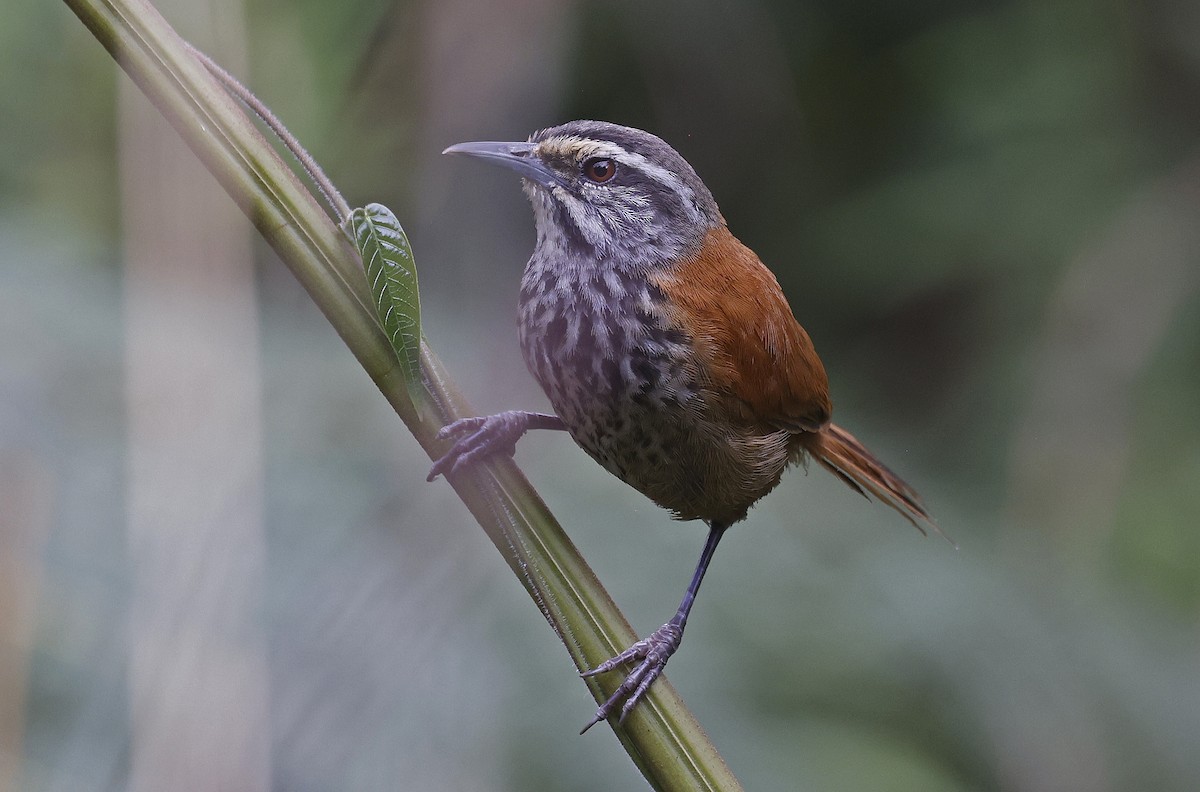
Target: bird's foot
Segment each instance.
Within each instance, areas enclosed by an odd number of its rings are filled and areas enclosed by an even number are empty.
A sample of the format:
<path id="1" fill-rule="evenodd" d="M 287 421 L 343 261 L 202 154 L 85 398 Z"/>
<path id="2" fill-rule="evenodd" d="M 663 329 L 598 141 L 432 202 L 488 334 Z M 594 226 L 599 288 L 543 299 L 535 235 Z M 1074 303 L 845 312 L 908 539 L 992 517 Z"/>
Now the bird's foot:
<path id="1" fill-rule="evenodd" d="M 442 440 L 456 439 L 454 445 L 433 464 L 426 481 L 432 481 L 440 475 L 457 473 L 475 463 L 495 455 L 514 456 L 516 441 L 529 429 L 531 414 L 521 411 L 507 411 L 493 415 L 464 418 L 447 425 L 438 432 L 437 439 Z"/>
<path id="2" fill-rule="evenodd" d="M 587 677 L 609 672 L 624 664 L 638 663 L 618 688 L 597 710 L 594 717 L 581 730 L 581 734 L 613 713 L 623 699 L 624 703 L 620 708 L 619 722 L 623 722 L 661 673 L 670 658 L 680 646 L 683 630 L 682 624 L 674 619 L 656 630 L 645 639 L 639 641 L 620 654 L 581 674 Z"/>

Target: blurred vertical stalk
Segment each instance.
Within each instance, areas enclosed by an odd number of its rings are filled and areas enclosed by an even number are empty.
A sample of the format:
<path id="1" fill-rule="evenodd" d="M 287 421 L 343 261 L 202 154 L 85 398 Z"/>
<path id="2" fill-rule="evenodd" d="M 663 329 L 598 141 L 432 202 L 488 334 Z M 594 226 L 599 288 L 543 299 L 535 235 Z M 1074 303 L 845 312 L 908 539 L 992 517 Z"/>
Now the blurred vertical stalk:
<path id="1" fill-rule="evenodd" d="M 53 509 L 53 480 L 37 458 L 6 450 L 0 454 L 0 503 L 4 507 L 0 534 L 0 792 L 14 792 L 22 787 L 22 763 L 25 752 L 25 722 L 35 618 L 41 583 L 43 546 L 50 529 Z"/>
<path id="2" fill-rule="evenodd" d="M 132 575 L 129 687 L 131 720 L 129 790 L 139 792 L 173 789 L 267 791 L 270 787 L 270 730 L 266 644 L 261 625 L 265 567 L 261 401 L 257 306 L 250 233 L 244 220 L 158 112 L 132 84 L 121 81 L 118 127 L 124 249 L 125 387 L 128 435 L 128 540 Z M 166 0 L 190 29 L 212 31 L 222 54 L 238 63 L 245 62 L 240 0 Z"/>
<path id="3" fill-rule="evenodd" d="M 361 264 L 350 243 L 215 80 L 195 59 L 159 14 L 143 0 L 65 0 L 187 142 L 298 278 L 420 443 L 433 456 L 445 449 L 433 438 L 442 421 L 471 413 L 428 346 L 422 348 L 423 398 L 414 406 L 396 359 L 376 319 Z M 593 666 L 637 638 L 555 520 L 511 461 L 503 460 L 451 479 L 454 487 L 557 632 L 578 668 Z M 649 783 L 660 790 L 736 790 L 741 788 L 671 686 L 661 679 L 616 735 Z M 599 701 L 619 684 L 618 674 L 587 683 Z"/>
<path id="4" fill-rule="evenodd" d="M 1021 529 L 1009 542 L 1014 549 L 1026 544 L 1024 533 L 1031 526 L 1054 533 L 1061 556 L 1048 561 L 1056 568 L 1097 574 L 1109 560 L 1111 539 L 1135 444 L 1134 406 L 1148 366 L 1199 283 L 1194 252 L 1200 248 L 1200 213 L 1196 211 L 1200 168 L 1200 152 L 1193 152 L 1168 174 L 1134 197 L 1117 215 L 1107 231 L 1086 247 L 1065 269 L 1045 311 L 1033 356 L 1031 386 L 1019 420 L 1009 462 L 1011 485 L 1008 524 Z"/>

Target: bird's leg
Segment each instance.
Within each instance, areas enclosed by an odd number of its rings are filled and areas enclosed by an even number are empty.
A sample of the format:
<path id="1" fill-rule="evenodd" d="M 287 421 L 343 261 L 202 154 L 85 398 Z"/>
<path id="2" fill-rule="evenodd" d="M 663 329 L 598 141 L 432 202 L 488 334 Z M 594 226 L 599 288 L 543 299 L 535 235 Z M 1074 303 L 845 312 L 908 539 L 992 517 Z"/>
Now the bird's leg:
<path id="1" fill-rule="evenodd" d="M 440 475 L 456 473 L 473 464 L 494 455 L 513 456 L 517 439 L 530 429 L 566 430 L 566 426 L 560 418 L 554 415 L 513 410 L 492 415 L 460 419 L 442 428 L 437 435 L 438 440 L 456 439 L 454 445 L 434 463 L 427 477 L 427 481 L 432 481 Z"/>
<path id="2" fill-rule="evenodd" d="M 728 525 L 714 521 L 710 523 L 710 530 L 696 569 L 676 614 L 664 625 L 620 654 L 581 674 L 586 677 L 608 672 L 626 663 L 637 663 L 621 685 L 597 710 L 594 717 L 581 730 L 581 734 L 613 713 L 618 703 L 624 700 L 619 719 L 622 722 L 662 672 L 669 659 L 680 646 L 685 625 L 696 595 L 716 548 Z"/>

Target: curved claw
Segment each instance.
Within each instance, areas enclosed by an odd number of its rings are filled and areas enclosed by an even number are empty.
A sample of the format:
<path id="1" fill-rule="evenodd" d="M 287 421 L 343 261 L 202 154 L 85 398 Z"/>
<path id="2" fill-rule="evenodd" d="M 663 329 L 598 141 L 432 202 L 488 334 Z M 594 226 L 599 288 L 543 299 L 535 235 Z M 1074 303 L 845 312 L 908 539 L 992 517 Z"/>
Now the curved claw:
<path id="1" fill-rule="evenodd" d="M 566 426 L 558 417 L 553 415 L 514 410 L 487 416 L 472 417 L 460 419 L 442 428 L 436 436 L 440 440 L 457 439 L 453 446 L 433 465 L 426 479 L 431 482 L 439 475 L 456 473 L 476 462 L 500 454 L 511 457 L 515 452 L 516 441 L 531 428 L 565 430 Z"/>
<path id="2" fill-rule="evenodd" d="M 461 419 L 442 428 L 438 433 L 438 439 L 458 438 L 453 445 L 431 468 L 426 481 L 434 481 L 439 475 L 456 473 L 476 462 L 497 454 L 513 456 L 516 442 L 526 429 L 522 422 L 516 421 L 508 412 L 496 415 Z"/>
<path id="3" fill-rule="evenodd" d="M 490 416 L 477 416 L 457 420 L 441 428 L 436 435 L 437 440 L 446 440 L 457 437 L 461 437 L 471 431 L 480 427 L 485 424 Z"/>
<path id="4" fill-rule="evenodd" d="M 580 735 L 596 724 L 608 718 L 616 710 L 618 703 L 624 702 L 620 709 L 619 722 L 623 722 L 655 681 L 662 673 L 670 657 L 676 652 L 682 640 L 682 627 L 674 621 L 665 624 L 645 639 L 637 642 L 620 654 L 581 674 L 584 678 L 611 671 L 624 664 L 632 662 L 638 663 L 622 683 L 604 703 L 599 706 L 593 718 L 581 730 Z"/>

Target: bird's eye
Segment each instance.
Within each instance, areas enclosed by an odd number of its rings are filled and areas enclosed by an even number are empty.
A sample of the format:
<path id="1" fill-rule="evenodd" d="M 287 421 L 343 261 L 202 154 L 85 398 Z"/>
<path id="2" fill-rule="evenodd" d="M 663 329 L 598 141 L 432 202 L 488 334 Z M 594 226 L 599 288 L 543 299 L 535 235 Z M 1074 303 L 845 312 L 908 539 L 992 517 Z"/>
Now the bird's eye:
<path id="1" fill-rule="evenodd" d="M 587 160 L 583 163 L 583 174 L 591 181 L 595 183 L 604 183 L 612 179 L 616 172 L 617 168 L 615 161 L 609 158 L 601 157 L 594 157 Z"/>

